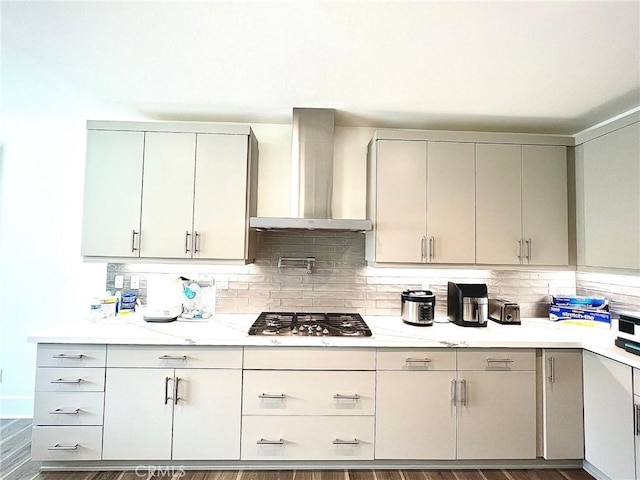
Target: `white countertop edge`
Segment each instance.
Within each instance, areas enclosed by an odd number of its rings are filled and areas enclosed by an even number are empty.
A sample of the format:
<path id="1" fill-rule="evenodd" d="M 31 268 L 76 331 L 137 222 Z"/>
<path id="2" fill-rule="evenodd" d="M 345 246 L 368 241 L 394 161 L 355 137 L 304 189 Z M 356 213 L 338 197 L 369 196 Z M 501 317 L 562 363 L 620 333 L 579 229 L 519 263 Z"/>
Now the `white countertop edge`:
<path id="1" fill-rule="evenodd" d="M 501 325 L 491 321 L 487 327 L 480 328 L 462 327 L 441 321 L 430 327 L 417 327 L 404 324 L 398 316 L 364 316 L 374 336 L 353 338 L 337 337 L 279 337 L 249 336 L 246 332 L 258 314 L 219 314 L 208 322 L 188 322 L 148 323 L 135 316 L 118 319 L 110 323 L 77 322 L 58 326 L 29 336 L 27 340 L 31 343 L 57 343 L 127 345 L 214 346 L 267 347 L 335 347 L 368 348 L 581 348 L 640 369 L 640 356 L 633 355 L 614 345 L 615 334 L 604 324 L 594 324 L 593 328 L 562 324 L 544 319 L 523 319 L 522 325 Z"/>

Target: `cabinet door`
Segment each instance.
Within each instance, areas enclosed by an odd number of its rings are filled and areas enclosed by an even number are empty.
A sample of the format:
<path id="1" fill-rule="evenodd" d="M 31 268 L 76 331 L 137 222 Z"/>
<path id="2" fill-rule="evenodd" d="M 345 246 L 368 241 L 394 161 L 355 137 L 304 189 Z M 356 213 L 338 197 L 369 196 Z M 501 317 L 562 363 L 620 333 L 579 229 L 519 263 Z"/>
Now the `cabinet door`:
<path id="1" fill-rule="evenodd" d="M 626 365 L 584 350 L 583 358 L 584 404 L 585 460 L 611 479 L 635 479 L 633 398 L 632 387 L 632 368 Z"/>
<path id="2" fill-rule="evenodd" d="M 568 265 L 568 209 L 567 186 L 567 165 L 566 146 L 536 146 L 524 145 L 522 149 L 522 198 L 524 250 L 524 262 L 531 265 Z"/>
<path id="3" fill-rule="evenodd" d="M 166 258 L 191 258 L 192 238 L 195 152 L 196 134 L 178 133 L 149 133 L 145 133 L 145 153 L 141 227 L 140 251 L 141 257 Z"/>
<path id="4" fill-rule="evenodd" d="M 194 209 L 194 258 L 219 259 L 241 259 L 246 257 L 247 247 L 247 192 L 248 140 L 246 135 L 229 135 L 197 134 L 197 144 Z"/>
<path id="5" fill-rule="evenodd" d="M 460 399 L 458 403 L 458 426 L 457 459 L 536 459 L 536 384 L 535 371 L 466 372 L 458 372 L 460 391 Z"/>
<path id="6" fill-rule="evenodd" d="M 421 263 L 426 260 L 426 250 L 423 244 L 423 239 L 426 234 L 426 210 L 427 150 L 425 141 L 399 141 L 379 140 L 377 144 L 376 212 L 375 224 L 376 262 L 394 262 Z"/>
<path id="7" fill-rule="evenodd" d="M 582 152 L 584 175 L 584 184 L 580 185 L 584 198 L 584 233 L 585 265 L 601 267 L 640 269 L 640 190 L 637 185 L 640 174 L 640 121 L 587 142 L 577 148 L 577 157 Z"/>
<path id="8" fill-rule="evenodd" d="M 375 459 L 424 459 L 437 460 L 454 459 L 456 454 L 456 410 L 453 404 L 452 383 L 455 379 L 455 372 L 437 371 L 378 371 L 377 376 L 376 399 L 376 434 Z"/>
<path id="9" fill-rule="evenodd" d="M 522 253 L 520 248 L 521 234 L 521 145 L 478 144 L 476 148 L 477 170 L 476 197 L 476 263 L 481 264 L 519 264 Z"/>
<path id="10" fill-rule="evenodd" d="M 543 350 L 542 367 L 541 372 L 542 378 L 543 454 L 545 459 L 584 459 L 583 391 L 582 380 L 582 351 L 577 349 L 563 350 L 559 349 Z"/>
<path id="11" fill-rule="evenodd" d="M 175 376 L 178 396 L 178 400 L 174 407 L 173 446 L 173 460 L 238 460 L 240 456 L 241 398 L 241 386 L 242 370 L 187 369 L 176 369 Z"/>
<path id="12" fill-rule="evenodd" d="M 140 228 L 140 212 L 142 185 L 144 132 L 88 130 L 87 135 L 87 152 L 86 159 L 81 254 L 85 256 L 104 256 L 135 257 L 139 255 L 137 245 Z"/>
<path id="13" fill-rule="evenodd" d="M 103 450 L 103 460 L 169 460 L 171 456 L 172 418 L 173 403 L 171 399 L 173 390 L 173 369 L 108 368 L 106 379 Z"/>
<path id="14" fill-rule="evenodd" d="M 475 153 L 474 144 L 463 143 L 428 142 L 427 206 L 428 260 L 433 263 L 466 263 L 473 264 L 475 260 Z"/>

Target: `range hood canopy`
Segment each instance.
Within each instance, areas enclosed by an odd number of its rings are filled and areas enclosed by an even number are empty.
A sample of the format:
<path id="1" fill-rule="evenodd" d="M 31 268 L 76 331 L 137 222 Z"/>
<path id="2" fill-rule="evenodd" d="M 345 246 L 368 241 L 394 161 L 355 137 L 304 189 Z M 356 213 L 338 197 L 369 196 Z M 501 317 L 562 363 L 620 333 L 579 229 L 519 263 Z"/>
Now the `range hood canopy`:
<path id="1" fill-rule="evenodd" d="M 366 231 L 372 229 L 371 221 L 362 219 L 332 219 L 332 212 L 334 133 L 334 119 L 335 113 L 333 109 L 303 108 L 293 108 L 292 135 L 292 210 L 292 217 L 250 217 L 250 227 L 262 229 L 307 229 Z"/>

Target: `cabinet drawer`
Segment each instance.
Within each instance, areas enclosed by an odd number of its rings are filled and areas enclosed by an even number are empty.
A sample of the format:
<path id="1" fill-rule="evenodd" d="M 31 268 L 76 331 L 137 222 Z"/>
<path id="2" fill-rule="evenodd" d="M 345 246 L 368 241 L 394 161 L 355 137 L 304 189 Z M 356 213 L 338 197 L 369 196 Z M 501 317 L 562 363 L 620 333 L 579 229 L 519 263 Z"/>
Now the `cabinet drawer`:
<path id="1" fill-rule="evenodd" d="M 361 371 L 356 372 L 350 371 L 279 371 L 245 370 L 243 382 L 243 414 L 250 415 L 374 415 L 375 372 Z"/>
<path id="2" fill-rule="evenodd" d="M 242 460 L 373 460 L 374 416 L 347 417 L 321 417 L 317 416 L 295 417 L 280 417 L 250 416 L 243 417 L 242 438 Z"/>
<path id="3" fill-rule="evenodd" d="M 375 350 L 366 348 L 358 349 L 349 349 L 342 347 L 305 348 L 299 347 L 244 347 L 244 369 L 275 369 L 318 370 L 375 370 Z"/>
<path id="4" fill-rule="evenodd" d="M 458 370 L 480 370 L 495 371 L 502 370 L 511 371 L 520 370 L 535 371 L 536 367 L 536 362 L 535 349 L 481 349 L 473 348 L 471 349 L 458 349 L 457 354 L 457 360 Z"/>
<path id="5" fill-rule="evenodd" d="M 37 350 L 37 367 L 104 367 L 106 356 L 106 345 L 56 344 L 39 344 Z"/>
<path id="6" fill-rule="evenodd" d="M 33 421 L 35 425 L 102 425 L 103 417 L 104 394 L 101 392 L 40 392 L 35 396 L 34 417 Z"/>
<path id="7" fill-rule="evenodd" d="M 105 368 L 54 368 L 40 367 L 36 369 L 36 386 L 35 388 L 37 392 L 51 392 L 60 391 L 73 392 L 96 391 L 104 391 Z"/>
<path id="8" fill-rule="evenodd" d="M 186 347 L 164 346 L 114 346 L 108 345 L 107 367 L 179 368 L 242 368 L 242 347 L 206 347 L 192 346 Z"/>
<path id="9" fill-rule="evenodd" d="M 456 353 L 454 349 L 400 349 L 390 348 L 388 349 L 378 349 L 377 354 L 377 370 L 456 370 Z"/>
<path id="10" fill-rule="evenodd" d="M 33 428 L 32 435 L 32 459 L 38 461 L 66 461 L 101 460 L 102 438 L 102 426 L 70 426 L 64 427 L 38 426 Z"/>

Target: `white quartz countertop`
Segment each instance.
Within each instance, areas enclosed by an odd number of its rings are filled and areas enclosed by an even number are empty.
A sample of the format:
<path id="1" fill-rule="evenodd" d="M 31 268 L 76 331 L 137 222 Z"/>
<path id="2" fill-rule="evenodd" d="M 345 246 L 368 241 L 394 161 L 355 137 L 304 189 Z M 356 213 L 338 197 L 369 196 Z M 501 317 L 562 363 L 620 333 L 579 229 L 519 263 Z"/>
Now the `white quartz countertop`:
<path id="1" fill-rule="evenodd" d="M 521 325 L 502 325 L 489 321 L 487 327 L 478 328 L 458 326 L 438 317 L 432 327 L 405 325 L 399 316 L 364 316 L 365 320 L 373 332 L 372 337 L 286 337 L 250 336 L 246 333 L 258 314 L 219 314 L 207 321 L 193 322 L 148 323 L 135 315 L 118 317 L 107 323 L 73 323 L 34 333 L 27 340 L 36 343 L 60 343 L 158 345 L 276 346 L 327 347 L 398 347 L 417 348 L 424 347 L 531 348 L 583 348 L 640 369 L 640 357 L 626 352 L 614 345 L 615 335 L 606 324 L 594 321 L 592 327 L 550 321 L 546 319 L 523 319 Z"/>

